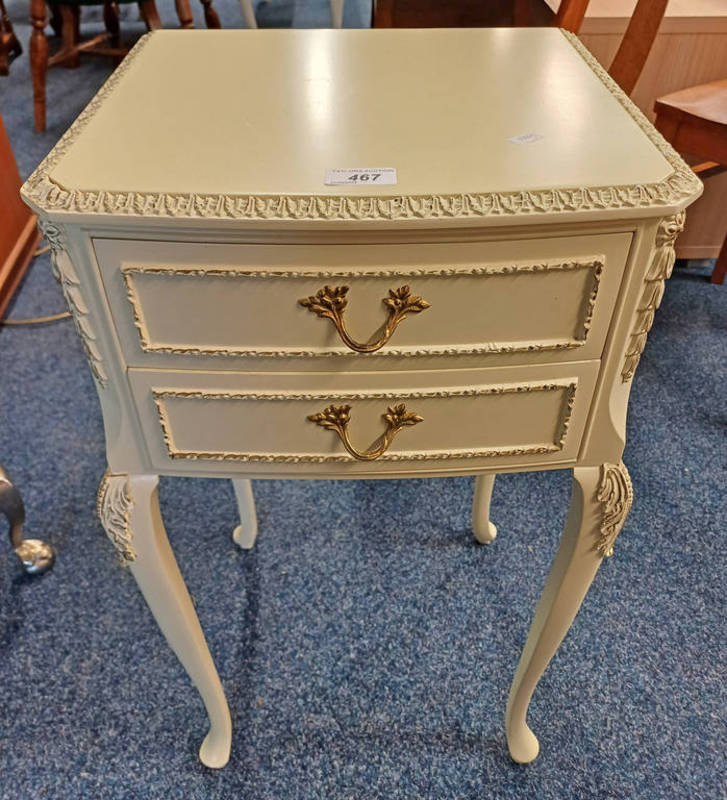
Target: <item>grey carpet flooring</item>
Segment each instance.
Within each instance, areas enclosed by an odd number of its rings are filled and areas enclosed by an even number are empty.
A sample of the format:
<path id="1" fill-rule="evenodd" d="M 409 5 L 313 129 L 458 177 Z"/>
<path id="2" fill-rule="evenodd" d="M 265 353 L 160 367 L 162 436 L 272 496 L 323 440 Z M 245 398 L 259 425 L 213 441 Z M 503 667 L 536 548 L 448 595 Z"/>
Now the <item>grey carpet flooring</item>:
<path id="1" fill-rule="evenodd" d="M 94 515 L 94 493 L 105 467 L 102 420 L 82 351 L 69 321 L 41 327 L 0 328 L 0 457 L 23 492 L 28 512 L 27 534 L 48 538 L 58 550 L 57 567 L 41 579 L 22 576 L 8 549 L 0 564 L 0 798 L 85 798 L 406 799 L 723 800 L 725 793 L 725 666 L 727 387 L 727 289 L 708 284 L 705 270 L 677 270 L 670 281 L 634 383 L 626 455 L 637 494 L 633 513 L 532 701 L 531 724 L 541 740 L 541 757 L 530 766 L 516 766 L 507 757 L 502 720 L 508 688 L 565 516 L 570 480 L 565 471 L 499 477 L 492 504 L 500 535 L 491 547 L 475 546 L 468 528 L 473 481 L 469 478 L 374 482 L 255 481 L 261 533 L 255 550 L 241 553 L 230 541 L 236 515 L 230 483 L 216 480 L 162 479 L 161 504 L 169 535 L 192 593 L 229 700 L 235 726 L 231 762 L 223 771 L 208 771 L 195 758 L 207 724 L 200 700 L 160 636 L 128 572 L 121 569 Z M 33 168 L 110 72 L 107 63 L 87 59 L 78 71 L 54 70 L 49 77 L 49 131 L 33 135 L 27 53 L 0 82 L 0 107 L 25 175 Z M 58 312 L 63 301 L 43 255 L 33 265 L 10 312 L 15 318 Z M 327 3 L 272 3 L 266 11 L 283 24 L 327 24 Z M 225 26 L 242 25 L 236 4 L 217 1 Z M 365 24 L 367 10 L 348 2 L 348 24 Z M 11 0 L 12 20 L 21 24 L 28 7 Z M 163 19 L 174 24 L 173 5 L 164 3 Z M 125 31 L 140 30 L 130 9 Z"/>

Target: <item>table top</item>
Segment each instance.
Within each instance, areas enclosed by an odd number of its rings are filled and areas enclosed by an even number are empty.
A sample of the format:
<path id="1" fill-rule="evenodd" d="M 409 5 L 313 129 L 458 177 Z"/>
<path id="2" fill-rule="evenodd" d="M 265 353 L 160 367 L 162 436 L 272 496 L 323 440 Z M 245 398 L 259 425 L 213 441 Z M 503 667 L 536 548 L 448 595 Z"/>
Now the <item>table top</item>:
<path id="1" fill-rule="evenodd" d="M 646 127 L 639 113 L 572 38 L 557 29 L 519 29 L 159 31 L 144 37 L 27 185 L 25 195 L 37 208 L 112 213 L 178 213 L 232 216 L 301 215 L 300 203 L 275 211 L 276 199 L 322 197 L 318 207 L 340 216 L 330 199 L 351 198 L 343 215 L 366 216 L 365 198 L 394 198 L 393 217 L 411 198 L 426 197 L 443 208 L 455 201 L 454 215 L 501 213 L 497 204 L 529 204 L 550 203 L 548 192 L 558 188 L 582 193 L 561 210 L 679 204 L 699 187 L 677 156 Z M 389 167 L 396 169 L 396 185 L 333 186 L 324 183 L 327 168 Z M 612 188 L 631 188 L 630 197 L 615 198 Z M 582 192 L 606 187 L 606 194 L 590 199 Z M 244 199 L 273 198 L 264 208 Z"/>

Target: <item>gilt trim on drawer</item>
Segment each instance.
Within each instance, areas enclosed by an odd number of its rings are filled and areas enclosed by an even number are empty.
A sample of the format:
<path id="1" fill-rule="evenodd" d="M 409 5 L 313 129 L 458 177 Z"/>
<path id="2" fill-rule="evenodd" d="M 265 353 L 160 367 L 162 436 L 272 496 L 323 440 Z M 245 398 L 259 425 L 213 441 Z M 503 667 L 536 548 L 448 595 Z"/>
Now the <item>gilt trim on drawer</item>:
<path id="1" fill-rule="evenodd" d="M 297 270 L 178 267 L 123 266 L 121 270 L 142 350 L 146 353 L 224 357 L 319 357 L 342 356 L 365 358 L 388 356 L 403 357 L 453 355 L 471 355 L 566 350 L 584 346 L 591 327 L 595 305 L 605 261 L 605 255 L 593 255 L 577 261 L 550 261 L 531 263 L 459 267 L 444 267 L 437 269 L 383 269 L 335 270 L 301 269 Z M 477 345 L 451 345 L 444 347 L 392 347 L 388 345 L 380 350 L 362 355 L 344 347 L 333 349 L 255 349 L 243 347 L 204 347 L 192 345 L 176 345 L 154 344 L 150 336 L 133 275 L 177 276 L 226 279 L 233 278 L 275 279 L 302 278 L 321 279 L 375 277 L 409 278 L 414 277 L 492 276 L 503 276 L 522 273 L 544 273 L 554 271 L 575 271 L 581 269 L 592 271 L 592 285 L 584 297 L 578 333 L 570 339 L 514 343 L 490 342 Z"/>
<path id="2" fill-rule="evenodd" d="M 503 192 L 476 192 L 457 194 L 373 196 L 194 194 L 67 188 L 50 177 L 50 173 L 71 147 L 73 142 L 142 54 L 153 33 L 143 36 L 23 187 L 23 196 L 35 207 L 47 212 L 60 211 L 84 214 L 105 214 L 153 217 L 263 220 L 355 220 L 452 219 L 512 216 L 527 217 L 566 212 L 659 208 L 678 205 L 700 191 L 700 182 L 684 162 L 575 36 L 566 31 L 562 31 L 573 47 L 672 167 L 673 172 L 661 181 L 645 184 L 585 187 Z"/>
<path id="3" fill-rule="evenodd" d="M 352 461 L 348 454 L 319 456 L 284 453 L 252 453 L 228 451 L 188 451 L 178 449 L 174 442 L 165 402 L 167 398 L 197 400 L 279 401 L 394 400 L 414 400 L 426 398 L 465 397 L 546 391 L 564 391 L 564 398 L 557 431 L 552 444 L 510 448 L 488 448 L 468 450 L 386 453 L 379 457 L 378 461 L 419 461 L 551 454 L 563 450 L 575 402 L 577 380 L 559 383 L 533 384 L 515 384 L 470 388 L 396 392 L 394 396 L 390 392 L 362 391 L 291 393 L 216 391 L 161 389 L 151 390 L 169 457 L 173 459 L 231 461 L 249 461 L 295 463 L 339 463 Z"/>

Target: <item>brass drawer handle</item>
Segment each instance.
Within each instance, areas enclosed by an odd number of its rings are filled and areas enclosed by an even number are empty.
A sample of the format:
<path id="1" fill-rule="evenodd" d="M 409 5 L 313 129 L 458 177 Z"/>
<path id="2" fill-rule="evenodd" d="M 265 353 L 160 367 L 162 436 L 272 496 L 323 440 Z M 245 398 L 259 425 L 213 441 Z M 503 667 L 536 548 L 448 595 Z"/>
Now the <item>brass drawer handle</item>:
<path id="1" fill-rule="evenodd" d="M 345 326 L 344 313 L 347 303 L 348 286 L 326 286 L 318 291 L 316 295 L 300 299 L 298 302 L 320 318 L 328 318 L 333 322 L 342 340 L 351 350 L 361 353 L 371 353 L 377 351 L 386 344 L 401 321 L 410 313 L 419 313 L 430 307 L 429 303 L 420 297 L 411 295 L 409 286 L 405 285 L 396 289 L 389 289 L 389 296 L 382 300 L 388 311 L 388 318 L 378 339 L 364 343 L 356 342 L 349 334 Z"/>
<path id="2" fill-rule="evenodd" d="M 330 405 L 321 412 L 308 416 L 309 420 L 324 428 L 336 431 L 348 453 L 358 460 L 363 461 L 372 461 L 378 458 L 386 451 L 396 435 L 403 427 L 416 425 L 424 419 L 418 414 L 408 411 L 403 403 L 387 408 L 387 413 L 382 415 L 386 423 L 386 429 L 378 441 L 378 445 L 372 449 L 364 452 L 359 451 L 351 444 L 348 433 L 351 405 Z"/>

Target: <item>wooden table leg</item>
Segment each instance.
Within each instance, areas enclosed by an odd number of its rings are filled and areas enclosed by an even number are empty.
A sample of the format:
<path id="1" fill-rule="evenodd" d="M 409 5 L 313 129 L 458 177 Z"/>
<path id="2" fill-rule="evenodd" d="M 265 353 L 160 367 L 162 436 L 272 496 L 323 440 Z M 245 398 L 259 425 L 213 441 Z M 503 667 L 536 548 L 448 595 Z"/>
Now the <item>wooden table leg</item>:
<path id="1" fill-rule="evenodd" d="M 210 729 L 200 748 L 199 758 L 207 767 L 220 768 L 228 762 L 231 744 L 231 718 L 223 690 L 195 611 L 167 538 L 158 504 L 158 475 L 116 475 L 106 474 L 99 490 L 98 507 L 100 519 L 109 537 L 115 546 L 123 563 L 128 564 L 147 603 L 167 641 L 201 695 L 209 716 Z"/>
<path id="2" fill-rule="evenodd" d="M 46 15 L 45 0 L 30 0 L 30 11 L 32 30 L 30 41 L 30 60 L 33 86 L 35 130 L 40 133 L 46 130 L 46 100 L 45 96 L 46 78 L 48 59 L 48 43 L 45 35 Z"/>
<path id="3" fill-rule="evenodd" d="M 623 525 L 631 505 L 632 491 L 626 467 L 621 463 L 574 469 L 571 503 L 565 530 L 534 617 L 511 688 L 506 711 L 506 733 L 511 756 L 517 762 L 526 763 L 536 759 L 540 744 L 526 722 L 528 707 L 533 693 L 548 664 L 568 630 L 605 555 L 610 553 L 613 541 Z"/>

